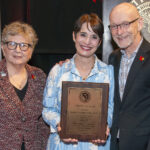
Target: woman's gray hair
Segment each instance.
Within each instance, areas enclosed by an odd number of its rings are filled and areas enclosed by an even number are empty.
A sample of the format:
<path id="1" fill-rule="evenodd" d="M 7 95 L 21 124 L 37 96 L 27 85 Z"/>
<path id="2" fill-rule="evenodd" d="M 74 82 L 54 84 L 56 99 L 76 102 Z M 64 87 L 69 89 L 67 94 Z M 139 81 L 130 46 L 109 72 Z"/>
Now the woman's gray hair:
<path id="1" fill-rule="evenodd" d="M 12 36 L 21 35 L 30 40 L 31 43 L 29 44 L 32 44 L 33 49 L 34 48 L 38 41 L 38 38 L 36 33 L 32 26 L 26 23 L 17 21 L 15 22 L 13 22 L 5 26 L 2 32 L 2 42 L 6 42 L 8 37 L 8 36 Z"/>

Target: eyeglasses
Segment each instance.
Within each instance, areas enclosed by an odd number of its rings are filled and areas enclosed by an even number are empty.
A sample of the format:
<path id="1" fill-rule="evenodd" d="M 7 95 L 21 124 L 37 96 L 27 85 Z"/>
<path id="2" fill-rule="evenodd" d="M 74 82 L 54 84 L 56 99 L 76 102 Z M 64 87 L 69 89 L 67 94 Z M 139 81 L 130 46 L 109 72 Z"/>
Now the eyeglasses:
<path id="1" fill-rule="evenodd" d="M 129 22 L 125 22 L 121 24 L 115 25 L 109 25 L 108 27 L 111 31 L 115 31 L 119 29 L 117 28 L 120 27 L 122 29 L 128 29 L 130 25 L 131 24 L 138 20 L 140 18 L 138 18 L 134 19 L 134 20 Z"/>
<path id="2" fill-rule="evenodd" d="M 15 50 L 19 44 L 19 46 L 20 50 L 23 51 L 27 51 L 29 47 L 32 47 L 32 45 L 27 43 L 17 43 L 12 41 L 8 41 L 3 43 L 6 44 L 8 49 L 11 50 Z"/>

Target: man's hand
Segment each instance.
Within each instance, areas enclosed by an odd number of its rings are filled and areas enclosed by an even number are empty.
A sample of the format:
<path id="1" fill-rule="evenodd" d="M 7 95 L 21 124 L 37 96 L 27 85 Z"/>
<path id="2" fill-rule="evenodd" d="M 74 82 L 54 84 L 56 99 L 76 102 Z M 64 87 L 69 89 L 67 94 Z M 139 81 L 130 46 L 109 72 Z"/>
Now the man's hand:
<path id="1" fill-rule="evenodd" d="M 63 61 L 59 61 L 59 62 L 55 64 L 59 64 L 60 67 L 61 65 L 62 67 L 63 63 L 70 61 L 70 59 L 67 59 Z"/>

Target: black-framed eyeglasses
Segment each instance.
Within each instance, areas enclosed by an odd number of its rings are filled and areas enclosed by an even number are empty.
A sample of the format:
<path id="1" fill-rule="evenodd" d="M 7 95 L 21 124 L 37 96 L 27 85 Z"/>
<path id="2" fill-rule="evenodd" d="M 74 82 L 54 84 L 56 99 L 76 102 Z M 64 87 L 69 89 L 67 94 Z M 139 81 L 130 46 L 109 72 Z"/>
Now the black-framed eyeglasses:
<path id="1" fill-rule="evenodd" d="M 15 50 L 19 44 L 19 46 L 20 50 L 23 51 L 27 51 L 29 47 L 32 47 L 32 45 L 28 43 L 19 43 L 11 41 L 8 41 L 3 43 L 6 44 L 8 49 L 11 50 Z"/>
<path id="2" fill-rule="evenodd" d="M 115 25 L 109 25 L 108 27 L 111 31 L 115 31 L 118 30 L 118 27 L 122 28 L 120 29 L 125 29 L 129 28 L 130 24 L 131 24 L 138 20 L 140 18 L 137 18 L 129 22 L 125 22 L 121 24 Z"/>

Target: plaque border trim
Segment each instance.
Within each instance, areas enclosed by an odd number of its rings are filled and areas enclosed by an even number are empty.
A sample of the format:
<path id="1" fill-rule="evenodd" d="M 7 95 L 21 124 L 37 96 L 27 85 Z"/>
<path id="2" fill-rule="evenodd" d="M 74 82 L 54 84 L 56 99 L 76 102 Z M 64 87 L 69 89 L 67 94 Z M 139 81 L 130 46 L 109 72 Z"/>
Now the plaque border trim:
<path id="1" fill-rule="evenodd" d="M 78 82 L 66 81 L 62 81 L 62 89 L 61 106 L 61 120 L 60 122 L 61 130 L 59 134 L 61 139 L 70 138 L 74 138 L 79 140 L 80 141 L 87 141 L 97 139 L 106 140 L 106 131 L 107 123 L 108 105 L 109 87 L 109 83 L 102 83 L 84 82 Z M 67 114 L 68 98 L 68 88 L 71 88 L 69 87 L 86 88 L 102 88 L 102 99 L 101 112 L 101 116 L 102 116 L 99 123 L 99 127 L 96 135 L 77 135 L 79 134 L 74 135 L 70 135 L 66 134 Z"/>

